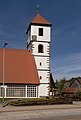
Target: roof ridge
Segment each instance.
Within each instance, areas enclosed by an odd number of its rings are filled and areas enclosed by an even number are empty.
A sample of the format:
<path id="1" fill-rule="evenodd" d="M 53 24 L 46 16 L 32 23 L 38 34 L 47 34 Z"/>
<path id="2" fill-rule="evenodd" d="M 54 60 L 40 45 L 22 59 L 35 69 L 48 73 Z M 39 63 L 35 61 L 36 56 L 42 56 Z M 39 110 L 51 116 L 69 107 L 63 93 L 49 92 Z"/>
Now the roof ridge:
<path id="1" fill-rule="evenodd" d="M 52 24 L 50 22 L 41 15 L 38 13 L 37 13 L 35 17 L 32 19 L 31 23 L 35 23 L 46 24 Z"/>

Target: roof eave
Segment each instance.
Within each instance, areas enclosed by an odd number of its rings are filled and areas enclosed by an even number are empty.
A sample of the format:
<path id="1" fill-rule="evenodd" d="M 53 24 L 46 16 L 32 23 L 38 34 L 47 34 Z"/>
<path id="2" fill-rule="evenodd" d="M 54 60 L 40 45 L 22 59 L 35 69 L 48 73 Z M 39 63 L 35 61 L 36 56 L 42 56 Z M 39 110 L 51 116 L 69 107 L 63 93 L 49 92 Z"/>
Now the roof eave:
<path id="1" fill-rule="evenodd" d="M 12 83 L 14 82 L 10 83 L 11 82 L 5 82 L 5 84 L 16 84 L 20 85 L 18 84 L 22 85 L 20 84 L 29 85 L 39 85 L 41 83 L 25 83 L 19 82 L 21 83 L 16 82 Z M 1 81 L 0 84 L 3 84 Z"/>
<path id="2" fill-rule="evenodd" d="M 27 35 L 31 25 L 34 25 L 39 26 L 37 25 L 42 26 L 51 27 L 52 26 L 51 22 L 50 24 L 40 23 L 32 23 L 32 21 L 29 25 L 28 29 L 27 29 L 26 33 Z"/>

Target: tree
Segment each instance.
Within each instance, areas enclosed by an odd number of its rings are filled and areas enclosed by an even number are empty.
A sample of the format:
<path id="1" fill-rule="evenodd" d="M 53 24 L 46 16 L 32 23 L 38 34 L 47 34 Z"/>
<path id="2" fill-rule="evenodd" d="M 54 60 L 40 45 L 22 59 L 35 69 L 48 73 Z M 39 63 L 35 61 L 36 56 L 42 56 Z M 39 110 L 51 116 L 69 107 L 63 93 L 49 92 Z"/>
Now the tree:
<path id="1" fill-rule="evenodd" d="M 66 81 L 66 77 L 65 77 L 61 79 L 60 78 L 60 82 L 59 80 L 56 84 L 58 91 L 58 92 L 61 96 L 63 88 L 65 83 L 66 83 L 67 79 Z"/>

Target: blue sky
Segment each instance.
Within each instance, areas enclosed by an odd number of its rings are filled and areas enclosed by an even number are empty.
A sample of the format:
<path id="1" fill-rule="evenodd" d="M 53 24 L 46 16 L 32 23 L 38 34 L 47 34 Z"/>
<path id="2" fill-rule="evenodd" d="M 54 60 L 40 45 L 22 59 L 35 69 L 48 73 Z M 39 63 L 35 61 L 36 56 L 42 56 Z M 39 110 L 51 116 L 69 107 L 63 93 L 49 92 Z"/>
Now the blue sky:
<path id="1" fill-rule="evenodd" d="M 69 78 L 79 76 L 81 76 L 81 0 L 0 0 L 0 48 L 4 47 L 3 46 L 3 42 L 6 41 L 9 43 L 7 47 L 12 48 L 25 49 L 26 47 L 26 40 L 27 38 L 25 33 L 29 23 L 30 23 L 31 19 L 36 15 L 36 5 L 39 4 L 40 6 L 40 14 L 49 20 L 52 24 L 52 30 L 51 49 L 51 71 L 55 79 L 60 79 L 64 77 Z"/>

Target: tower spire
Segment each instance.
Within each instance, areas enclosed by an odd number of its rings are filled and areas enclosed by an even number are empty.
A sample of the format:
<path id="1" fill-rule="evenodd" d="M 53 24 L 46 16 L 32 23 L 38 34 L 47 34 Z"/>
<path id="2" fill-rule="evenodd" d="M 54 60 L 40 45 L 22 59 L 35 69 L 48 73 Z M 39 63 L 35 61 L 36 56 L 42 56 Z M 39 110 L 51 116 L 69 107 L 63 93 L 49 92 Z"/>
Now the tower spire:
<path id="1" fill-rule="evenodd" d="M 39 5 L 36 6 L 37 13 L 39 13 Z"/>

